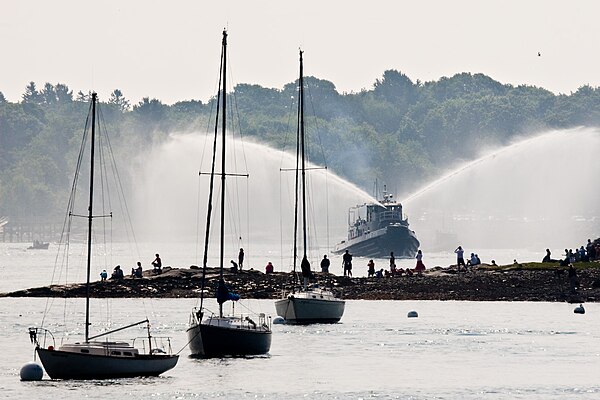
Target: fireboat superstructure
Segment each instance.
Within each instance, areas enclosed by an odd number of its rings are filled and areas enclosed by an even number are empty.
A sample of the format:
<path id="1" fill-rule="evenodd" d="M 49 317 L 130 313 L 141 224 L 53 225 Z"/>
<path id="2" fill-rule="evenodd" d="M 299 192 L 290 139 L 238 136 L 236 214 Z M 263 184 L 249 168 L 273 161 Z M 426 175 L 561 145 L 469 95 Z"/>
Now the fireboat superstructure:
<path id="1" fill-rule="evenodd" d="M 387 192 L 384 185 L 383 198 L 379 203 L 367 203 L 350 208 L 348 219 L 349 227 L 347 240 L 343 241 L 335 246 L 334 253 L 342 253 L 347 250 L 353 255 L 362 257 L 387 258 L 393 251 L 396 258 L 414 258 L 420 244 L 414 232 L 409 227 L 408 218 L 403 216 L 402 204 L 394 199 L 393 194 Z"/>

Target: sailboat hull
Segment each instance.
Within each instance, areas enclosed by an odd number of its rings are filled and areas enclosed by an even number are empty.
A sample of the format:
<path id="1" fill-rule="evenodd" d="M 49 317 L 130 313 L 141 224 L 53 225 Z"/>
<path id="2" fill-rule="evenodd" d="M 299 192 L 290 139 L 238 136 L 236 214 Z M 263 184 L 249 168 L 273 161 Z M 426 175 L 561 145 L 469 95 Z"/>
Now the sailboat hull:
<path id="1" fill-rule="evenodd" d="M 133 357 L 120 357 L 91 354 L 85 354 L 38 348 L 36 350 L 40 360 L 47 374 L 53 379 L 105 379 L 134 377 L 157 376 L 176 366 L 179 355 L 156 355 L 140 354 Z"/>
<path id="2" fill-rule="evenodd" d="M 285 319 L 286 323 L 295 324 L 332 323 L 339 322 L 344 312 L 345 306 L 345 301 L 338 299 L 329 299 L 298 297 L 292 294 L 285 298 L 276 301 L 275 306 L 277 314 Z"/>
<path id="3" fill-rule="evenodd" d="M 187 330 L 189 345 L 192 357 L 209 358 L 213 357 L 263 355 L 269 352 L 271 344 L 271 340 L 272 334 L 270 330 L 261 330 L 203 324 L 193 325 Z"/>

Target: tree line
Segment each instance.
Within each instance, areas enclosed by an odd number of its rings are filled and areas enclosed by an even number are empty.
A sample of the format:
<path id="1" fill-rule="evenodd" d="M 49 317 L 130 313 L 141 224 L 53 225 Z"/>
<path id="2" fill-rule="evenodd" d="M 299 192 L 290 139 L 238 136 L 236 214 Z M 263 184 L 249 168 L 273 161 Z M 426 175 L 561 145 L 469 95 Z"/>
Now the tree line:
<path id="1" fill-rule="evenodd" d="M 556 95 L 545 89 L 532 86 L 502 84 L 483 74 L 462 73 L 429 82 L 413 81 L 400 71 L 388 70 L 368 89 L 350 93 L 339 93 L 332 82 L 312 77 L 306 77 L 306 109 L 309 158 L 314 162 L 327 165 L 333 172 L 369 191 L 375 178 L 400 192 L 406 193 L 439 174 L 449 166 L 475 157 L 483 146 L 507 144 L 516 137 L 550 129 L 578 126 L 598 126 L 600 122 L 600 89 L 584 85 L 573 93 Z M 8 102 L 0 91 L 0 215 L 16 217 L 50 217 L 60 215 L 69 190 L 90 95 L 81 91 L 75 94 L 67 85 L 46 83 L 41 89 L 32 81 L 25 89 L 20 102 Z M 118 153 L 117 157 L 127 161 L 129 148 L 138 151 L 165 140 L 170 132 L 206 131 L 211 121 L 215 99 L 182 101 L 167 106 L 158 99 L 147 97 L 133 105 L 118 88 L 102 104 L 103 116 Z M 280 149 L 295 151 L 297 82 L 292 82 L 279 89 L 241 83 L 232 89 L 230 98 L 243 136 Z"/>

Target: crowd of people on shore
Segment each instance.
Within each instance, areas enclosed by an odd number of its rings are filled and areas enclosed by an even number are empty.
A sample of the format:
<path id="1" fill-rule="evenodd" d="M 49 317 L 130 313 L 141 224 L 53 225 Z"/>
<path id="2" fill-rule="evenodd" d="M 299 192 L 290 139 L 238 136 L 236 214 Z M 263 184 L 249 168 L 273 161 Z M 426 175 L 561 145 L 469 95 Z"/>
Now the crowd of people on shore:
<path id="1" fill-rule="evenodd" d="M 596 239 L 595 242 L 588 238 L 586 246 L 582 245 L 574 250 L 572 249 L 565 249 L 565 253 L 560 260 L 552 259 L 550 250 L 546 248 L 546 254 L 541 262 L 548 263 L 560 263 L 560 266 L 568 266 L 570 263 L 595 261 L 600 259 L 600 239 Z"/>
<path id="2" fill-rule="evenodd" d="M 162 261 L 159 254 L 155 254 L 155 259 L 151 262 L 153 274 L 162 274 Z M 113 271 L 110 276 L 110 280 L 121 280 L 125 278 L 124 272 L 120 265 L 114 267 Z M 131 268 L 131 278 L 143 278 L 143 270 L 142 265 L 140 261 L 136 262 L 136 267 Z M 105 269 L 100 272 L 100 277 L 101 281 L 106 281 L 108 278 L 109 280 L 108 273 Z"/>
<path id="3" fill-rule="evenodd" d="M 600 260 L 600 238 L 593 241 L 589 238 L 586 244 L 574 249 L 565 249 L 565 254 L 559 259 L 553 259 L 550 249 L 546 249 L 546 254 L 542 260 L 543 263 L 557 263 L 561 266 L 570 266 L 574 263 Z M 414 268 L 401 268 L 396 265 L 396 257 L 392 251 L 389 257 L 389 269 L 382 268 L 378 270 L 373 259 L 369 260 L 366 266 L 367 270 L 367 277 L 376 279 L 394 277 L 421 275 L 426 269 L 423 259 L 423 253 L 420 248 L 415 256 L 416 264 Z M 456 257 L 456 272 L 466 272 L 482 263 L 477 253 L 470 253 L 470 257 L 465 261 L 465 252 L 461 245 L 454 250 Z M 342 256 L 342 270 L 344 276 L 352 277 L 353 263 L 353 256 L 347 249 Z M 232 259 L 230 271 L 236 273 L 242 271 L 245 255 L 243 248 L 240 248 L 237 263 Z M 300 270 L 305 282 L 309 279 L 314 277 L 308 260 L 305 256 L 302 260 Z M 162 274 L 162 261 L 159 254 L 155 254 L 155 259 L 151 262 L 153 274 Z M 320 263 L 321 273 L 330 274 L 331 261 L 325 253 Z M 121 265 L 116 265 L 109 279 L 115 280 L 124 279 L 124 275 Z M 131 271 L 131 278 L 143 278 L 142 264 L 138 261 Z M 275 272 L 275 268 L 270 260 L 265 267 L 265 274 L 271 274 Z M 102 281 L 106 281 L 108 277 L 107 271 L 103 270 L 100 275 Z M 496 261 L 492 260 L 490 266 L 497 266 Z M 514 265 L 520 265 L 515 259 Z M 575 274 L 569 270 L 569 276 Z"/>

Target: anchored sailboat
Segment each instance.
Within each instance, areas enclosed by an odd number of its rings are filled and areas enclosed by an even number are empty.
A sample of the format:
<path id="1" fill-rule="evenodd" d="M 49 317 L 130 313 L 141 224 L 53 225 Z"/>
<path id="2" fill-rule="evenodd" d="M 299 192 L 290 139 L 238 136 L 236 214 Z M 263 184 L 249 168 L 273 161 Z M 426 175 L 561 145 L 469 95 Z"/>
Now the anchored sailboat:
<path id="1" fill-rule="evenodd" d="M 187 331 L 191 355 L 195 357 L 216 357 L 257 355 L 266 354 L 270 349 L 272 332 L 270 319 L 263 313 L 256 316 L 240 314 L 224 315 L 223 310 L 223 303 L 230 300 L 235 301 L 239 300 L 239 296 L 230 292 L 225 282 L 223 273 L 224 267 L 225 204 L 226 156 L 226 76 L 227 54 L 227 32 L 224 30 L 222 42 L 221 72 L 219 92 L 217 98 L 217 116 L 215 125 L 211 172 L 210 177 L 209 195 L 205 234 L 203 264 L 203 278 L 206 274 L 210 226 L 211 217 L 217 147 L 217 140 L 219 124 L 219 111 L 221 116 L 221 183 L 220 228 L 219 285 L 217 291 L 217 301 L 219 305 L 219 311 L 218 315 L 213 314 L 204 307 L 204 290 L 201 290 L 200 307 L 192 310 Z"/>
<path id="2" fill-rule="evenodd" d="M 298 113 L 297 146 L 295 201 L 294 214 L 294 241 L 293 256 L 294 274 L 296 273 L 297 253 L 297 233 L 299 193 L 301 193 L 303 245 L 303 254 L 301 266 L 302 274 L 305 278 L 303 287 L 294 289 L 275 302 L 275 307 L 278 315 L 284 318 L 287 323 L 296 324 L 325 323 L 336 323 L 341 319 L 345 306 L 345 301 L 335 297 L 332 291 L 316 287 L 308 287 L 307 282 L 310 272 L 310 267 L 307 256 L 307 227 L 306 204 L 305 148 L 304 109 L 303 52 L 300 50 L 300 67 Z"/>
<path id="3" fill-rule="evenodd" d="M 130 377 L 155 376 L 173 368 L 178 360 L 178 355 L 169 354 L 160 348 L 154 347 L 148 319 L 106 332 L 91 336 L 89 331 L 90 323 L 90 275 L 92 260 L 92 224 L 94 218 L 103 217 L 112 217 L 112 213 L 104 216 L 94 215 L 94 180 L 97 102 L 97 94 L 92 92 L 91 110 L 90 165 L 90 176 L 88 212 L 86 217 L 88 222 L 87 233 L 87 269 L 85 319 L 85 336 L 83 341 L 62 345 L 56 350 L 52 333 L 44 328 L 30 328 L 29 332 L 31 340 L 36 346 L 36 351 L 48 375 L 53 379 L 100 379 Z M 148 344 L 147 353 L 143 353 L 128 343 L 120 341 L 96 340 L 114 333 L 146 323 Z M 76 216 L 72 210 L 86 139 L 85 133 L 75 177 L 69 206 L 68 219 Z M 46 348 L 42 347 L 49 341 L 53 343 Z"/>

